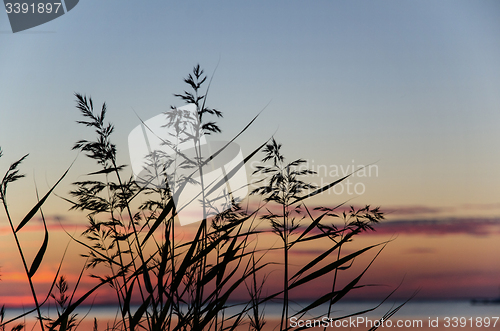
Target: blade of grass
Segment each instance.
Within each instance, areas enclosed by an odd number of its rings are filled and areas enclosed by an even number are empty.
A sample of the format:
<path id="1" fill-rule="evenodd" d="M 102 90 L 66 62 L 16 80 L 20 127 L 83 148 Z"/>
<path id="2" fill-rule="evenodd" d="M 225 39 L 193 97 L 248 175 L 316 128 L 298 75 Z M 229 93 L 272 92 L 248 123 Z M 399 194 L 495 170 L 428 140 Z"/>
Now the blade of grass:
<path id="1" fill-rule="evenodd" d="M 138 309 L 134 314 L 130 322 L 129 328 L 133 331 L 140 321 L 140 320 L 146 311 L 148 307 L 149 303 L 151 299 L 151 295 L 149 295 L 146 299 L 140 306 Z"/>
<path id="2" fill-rule="evenodd" d="M 42 218 L 44 226 L 44 230 L 45 234 L 44 236 L 44 240 L 41 247 L 37 253 L 33 261 L 29 270 L 29 274 L 28 275 L 31 279 L 34 275 L 38 269 L 42 261 L 46 251 L 48 244 L 49 239 L 49 235 L 46 224 L 45 220 L 42 213 Z"/>
<path id="3" fill-rule="evenodd" d="M 72 305 L 68 306 L 66 310 L 58 317 L 49 330 L 50 331 L 54 330 L 54 328 L 61 324 L 61 323 L 65 318 L 67 319 L 70 314 L 79 306 L 93 293 L 102 286 L 113 281 L 115 279 L 122 276 L 122 275 L 121 271 L 115 275 L 107 278 L 107 279 L 102 281 L 84 294 L 74 303 Z"/>
<path id="4" fill-rule="evenodd" d="M 52 187 L 44 196 L 30 211 L 23 219 L 16 229 L 15 231 L 16 233 L 24 227 L 33 217 L 40 208 L 45 202 L 49 196 L 56 187 L 59 184 L 69 171 L 74 161 L 73 162 L 59 179 Z"/>
<path id="5" fill-rule="evenodd" d="M 386 246 L 388 242 L 385 242 L 384 245 L 375 256 L 364 270 L 355 278 L 345 286 L 342 290 L 338 291 L 333 291 L 323 296 L 300 311 L 296 314 L 300 314 L 308 311 L 322 304 L 327 302 L 332 301 L 332 305 L 337 302 L 355 287 L 362 277 L 373 263 L 375 260 Z M 371 248 L 381 245 L 380 244 L 371 246 L 369 247 Z"/>
<path id="6" fill-rule="evenodd" d="M 366 247 L 346 256 L 327 265 L 292 283 L 289 287 L 291 289 L 301 285 L 324 275 L 330 272 L 336 268 L 348 262 L 352 259 L 373 248 L 382 245 L 386 246 L 387 242 L 384 242 Z"/>
<path id="7" fill-rule="evenodd" d="M 174 199 L 170 199 L 170 200 L 153 224 L 147 234 L 143 240 L 141 244 L 141 246 L 143 246 L 151 235 L 153 234 L 160 224 L 164 221 L 166 217 L 170 212 L 174 210 L 175 206 Z"/>
<path id="8" fill-rule="evenodd" d="M 290 280 L 294 280 L 293 279 L 298 277 L 304 273 L 306 271 L 311 269 L 317 264 L 323 260 L 327 257 L 334 251 L 339 248 L 339 247 L 350 239 L 354 234 L 354 233 L 350 232 L 352 233 L 347 234 L 344 238 L 332 247 L 318 256 L 307 264 L 307 265 L 300 269 L 296 274 L 292 276 Z"/>

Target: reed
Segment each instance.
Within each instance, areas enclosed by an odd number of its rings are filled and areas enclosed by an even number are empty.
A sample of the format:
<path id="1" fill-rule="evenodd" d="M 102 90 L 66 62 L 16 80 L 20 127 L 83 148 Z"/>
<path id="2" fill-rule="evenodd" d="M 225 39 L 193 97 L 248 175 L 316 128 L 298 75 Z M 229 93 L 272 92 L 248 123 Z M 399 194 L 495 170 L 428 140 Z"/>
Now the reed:
<path id="1" fill-rule="evenodd" d="M 39 300 L 32 279 L 43 259 L 49 240 L 49 235 L 41 207 L 64 177 L 67 171 L 16 226 L 9 213 L 7 201 L 7 186 L 23 177 L 18 168 L 26 156 L 11 165 L 1 183 L 0 195 L 32 292 L 41 331 L 78 329 L 79 321 L 74 311 L 107 284 L 114 290 L 119 317 L 105 330 L 235 330 L 239 329 L 262 330 L 266 324 L 265 307 L 267 303 L 278 300 L 283 303 L 279 330 L 288 330 L 287 321 L 291 316 L 301 316 L 317 306 L 328 304 L 328 317 L 333 305 L 354 289 L 362 288 L 361 279 L 376 257 L 354 278 L 346 285 L 338 286 L 338 274 L 352 266 L 355 258 L 372 250 L 382 250 L 386 243 L 367 246 L 344 256 L 341 249 L 363 231 L 372 231 L 374 225 L 383 219 L 383 213 L 377 208 L 367 207 L 336 213 L 342 202 L 326 207 L 316 207 L 314 213 L 306 203 L 312 198 L 345 180 L 349 175 L 322 187 L 316 187 L 306 180 L 314 171 L 302 168 L 305 161 L 300 159 L 287 163 L 280 150 L 281 146 L 274 138 L 262 142 L 242 162 L 241 167 L 259 152 L 263 153 L 262 163 L 255 173 L 264 177 L 251 193 L 262 197 L 263 204 L 252 210 L 232 198 L 227 201 L 228 207 L 225 211 L 215 210 L 214 202 L 207 198 L 212 187 L 223 183 L 206 183 L 203 179 L 204 166 L 226 147 L 207 155 L 203 154 L 201 134 L 217 134 L 221 130 L 212 117 L 223 117 L 221 112 L 206 105 L 210 83 L 204 90 L 207 78 L 198 64 L 184 81 L 190 88 L 176 97 L 196 107 L 196 118 L 187 118 L 177 107 L 172 107 L 165 115 L 177 141 L 191 139 L 197 155 L 190 158 L 178 149 L 174 157 L 152 153 L 148 158 L 156 178 L 163 178 L 163 186 L 140 185 L 134 178 L 124 175 L 126 166 L 117 162 L 118 149 L 111 139 L 115 127 L 106 121 L 107 105 L 95 108 L 92 98 L 76 93 L 76 106 L 83 118 L 78 123 L 94 130 L 95 138 L 76 141 L 74 148 L 96 162 L 98 168 L 89 172 L 83 180 L 75 182 L 68 198 L 72 210 L 82 211 L 87 217 L 88 227 L 82 234 L 83 238 L 72 237 L 74 241 L 86 249 L 84 267 L 71 295 L 65 278 L 57 271 L 50 291 L 44 300 Z M 181 242 L 175 235 L 175 222 L 179 213 L 174 201 L 188 183 L 201 187 L 200 199 L 203 217 L 193 238 Z M 17 234 L 37 212 L 41 213 L 46 236 L 33 262 L 29 264 L 26 260 Z M 290 312 L 291 291 L 299 291 L 320 280 L 331 279 L 331 289 L 308 304 L 298 312 Z M 297 271 L 291 268 L 290 255 L 298 245 L 330 242 L 326 249 Z M 280 237 L 281 247 L 258 247 L 258 237 L 265 232 L 271 232 Z M 86 273 L 95 279 L 96 285 L 78 298 L 75 294 L 81 279 Z M 283 289 L 272 289 L 265 285 L 269 276 L 275 269 L 283 272 Z M 57 318 L 42 317 L 41 309 L 49 299 L 57 304 Z M 176 169 L 190 170 L 173 186 L 169 186 L 165 176 L 176 176 Z M 273 250 L 282 250 L 283 261 L 266 262 L 266 255 Z M 19 318 L 3 321 L 3 307 L 0 313 L 2 331 Z M 243 290 L 248 294 L 248 301 L 238 301 L 236 293 Z M 340 228 L 327 221 L 341 218 L 345 224 Z M 236 314 L 228 309 L 235 305 L 241 308 Z M 246 131 L 258 115 L 233 139 Z M 98 321 L 94 318 L 94 330 L 99 330 Z M 166 165 L 172 166 L 173 171 L 168 172 Z M 140 306 L 134 308 L 138 297 Z M 23 329 L 17 325 L 10 330 Z"/>

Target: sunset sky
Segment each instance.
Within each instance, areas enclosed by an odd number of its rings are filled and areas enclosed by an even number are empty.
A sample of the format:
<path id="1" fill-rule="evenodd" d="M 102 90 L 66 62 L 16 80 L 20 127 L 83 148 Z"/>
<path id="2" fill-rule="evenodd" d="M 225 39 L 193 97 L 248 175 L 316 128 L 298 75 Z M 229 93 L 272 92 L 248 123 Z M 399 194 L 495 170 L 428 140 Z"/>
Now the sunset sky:
<path id="1" fill-rule="evenodd" d="M 496 1 L 253 1 L 249 2 L 84 0 L 64 16 L 29 30 L 13 34 L 6 13 L 0 10 L 0 145 L 4 154 L 0 161 L 0 175 L 4 174 L 10 163 L 29 153 L 21 168 L 27 177 L 9 187 L 9 206 L 17 223 L 36 202 L 36 188 L 43 195 L 76 158 L 68 175 L 54 193 L 67 198 L 72 182 L 83 179 L 81 175 L 98 170 L 97 166 L 71 149 L 76 140 L 93 138 L 91 131 L 74 122 L 80 119 L 75 104 L 74 92 L 92 96 L 95 105 L 108 104 L 108 120 L 115 125 L 114 138 L 121 163 L 130 163 L 126 137 L 140 123 L 135 113 L 146 120 L 183 103 L 172 95 L 186 89 L 183 79 L 199 62 L 209 76 L 214 75 L 207 104 L 222 111 L 225 117 L 217 122 L 223 131 L 217 139 L 230 139 L 263 109 L 255 123 L 236 141 L 247 154 L 272 136 L 283 144 L 283 152 L 288 161 L 303 157 L 317 174 L 309 179 L 320 186 L 359 166 L 373 164 L 372 171 L 350 177 L 351 186 L 324 193 L 311 204 L 332 206 L 348 200 L 348 204 L 381 206 L 388 219 L 371 234 L 363 234 L 353 248 L 392 239 L 365 278 L 367 283 L 386 284 L 352 296 L 357 299 L 379 299 L 403 282 L 396 296 L 404 299 L 420 288 L 420 299 L 443 299 L 493 297 L 500 292 L 500 3 Z M 67 211 L 70 205 L 54 195 L 48 200 L 44 212 L 50 224 L 52 243 L 36 280 L 41 289 L 49 283 L 69 239 L 61 227 L 76 235 L 84 229 L 85 215 Z M 0 304 L 30 304 L 29 290 L 3 209 L 0 213 Z M 35 254 L 43 239 L 41 223 L 34 223 L 26 228 L 21 238 L 26 249 Z M 71 281 L 75 281 L 83 262 L 77 258 L 78 244 L 71 243 L 63 268 Z M 297 263 L 312 254 L 306 247 L 296 252 Z M 263 235 L 262 241 L 275 242 L 271 235 Z M 248 163 L 248 174 L 255 169 Z"/>

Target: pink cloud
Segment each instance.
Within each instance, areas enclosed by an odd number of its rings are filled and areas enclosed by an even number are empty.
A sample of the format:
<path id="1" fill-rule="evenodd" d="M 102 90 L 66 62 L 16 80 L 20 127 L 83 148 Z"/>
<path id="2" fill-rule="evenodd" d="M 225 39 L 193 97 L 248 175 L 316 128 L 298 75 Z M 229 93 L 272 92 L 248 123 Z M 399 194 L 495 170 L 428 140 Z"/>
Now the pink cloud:
<path id="1" fill-rule="evenodd" d="M 424 220 L 420 219 L 414 220 L 407 220 L 382 222 L 375 226 L 375 232 L 369 232 L 373 234 L 408 234 L 412 235 L 421 234 L 439 235 L 460 234 L 482 236 L 500 232 L 500 218 L 462 218 L 460 219 L 438 219 Z"/>

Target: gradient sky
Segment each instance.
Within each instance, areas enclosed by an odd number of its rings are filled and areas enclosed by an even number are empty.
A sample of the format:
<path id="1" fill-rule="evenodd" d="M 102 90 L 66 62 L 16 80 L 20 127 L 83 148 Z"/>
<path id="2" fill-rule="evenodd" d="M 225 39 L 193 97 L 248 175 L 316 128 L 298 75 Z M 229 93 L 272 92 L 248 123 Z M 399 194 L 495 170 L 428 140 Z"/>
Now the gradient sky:
<path id="1" fill-rule="evenodd" d="M 332 181 L 331 168 L 375 163 L 379 169 L 376 176 L 352 178 L 352 182 L 365 185 L 364 195 L 325 193 L 318 203 L 336 203 L 354 198 L 350 203 L 380 205 L 390 212 L 388 220 L 413 222 L 454 218 L 459 222 L 487 222 L 500 219 L 500 4 L 496 1 L 254 1 L 250 2 L 212 1 L 153 2 L 108 0 L 84 0 L 70 12 L 55 20 L 24 32 L 12 34 L 6 13 L 0 11 L 0 144 L 5 154 L 0 160 L 1 174 L 11 162 L 30 152 L 22 168 L 29 177 L 12 186 L 10 204 L 15 215 L 21 218 L 36 201 L 34 186 L 44 193 L 78 155 L 70 149 L 76 140 L 91 137 L 91 132 L 74 124 L 79 117 L 73 96 L 75 92 L 91 95 L 95 104 L 108 103 L 108 119 L 116 125 L 114 142 L 118 145 L 120 162 L 128 164 L 127 135 L 139 123 L 134 112 L 147 119 L 182 103 L 172 95 L 185 89 L 182 80 L 197 62 L 211 75 L 215 71 L 208 104 L 224 112 L 224 118 L 219 123 L 223 131 L 221 138 L 231 138 L 268 104 L 257 121 L 238 141 L 244 152 L 252 150 L 275 133 L 288 159 L 305 158 L 313 167 L 326 166 L 330 171 L 312 179 L 319 184 Z M 398 251 L 402 260 L 408 252 L 443 261 L 466 240 L 474 242 L 474 252 L 487 251 L 487 260 L 496 262 L 483 267 L 485 275 L 498 277 L 500 251 L 491 242 L 499 233 L 487 226 L 483 234 L 432 233 L 433 242 L 428 247 L 416 244 L 431 234 L 403 232 L 400 237 L 414 238 L 402 244 L 395 240 L 390 257 Z M 56 192 L 63 196 L 80 175 L 96 169 L 92 163 L 79 156 L 67 179 Z M 83 215 L 66 213 L 68 205 L 54 197 L 48 202 L 46 212 L 79 222 Z M 468 266 L 446 268 L 441 263 L 433 263 L 434 274 L 452 273 L 469 275 L 473 268 Z M 0 252 L 11 242 L 3 212 L 0 217 Z M 0 253 L 1 272 L 5 276 L 13 262 Z M 484 279 L 473 273 L 474 287 L 484 283 Z M 481 294 L 496 291 L 496 284 L 482 289 Z M 419 270 L 418 263 L 400 272 Z M 8 280 L 4 277 L 0 289 L 4 289 Z"/>

